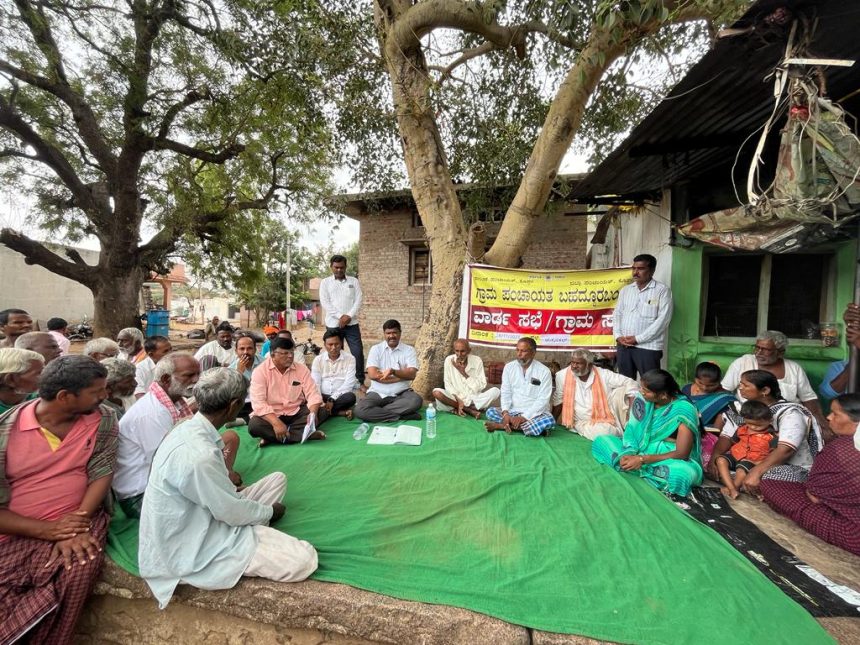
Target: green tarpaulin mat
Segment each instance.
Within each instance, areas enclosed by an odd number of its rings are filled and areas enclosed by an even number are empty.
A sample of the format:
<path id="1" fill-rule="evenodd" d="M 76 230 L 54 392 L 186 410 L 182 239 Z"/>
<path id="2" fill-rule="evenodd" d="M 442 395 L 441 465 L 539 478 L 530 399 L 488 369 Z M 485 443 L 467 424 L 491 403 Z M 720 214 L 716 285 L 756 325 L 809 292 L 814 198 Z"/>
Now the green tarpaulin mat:
<path id="1" fill-rule="evenodd" d="M 404 599 L 463 607 L 528 627 L 626 643 L 820 643 L 833 641 L 811 616 L 778 589 L 710 528 L 695 521 L 644 481 L 597 464 L 591 457 L 589 442 L 558 427 L 548 439 L 486 432 L 480 422 L 439 414 L 437 438 L 416 446 L 370 446 L 351 437 L 357 423 L 334 418 L 323 426 L 328 440 L 260 449 L 243 428 L 236 468 L 249 483 L 276 469 L 287 474 L 286 515 L 276 527 L 313 544 L 320 554 L 316 580 L 338 582 Z M 137 524 L 117 515 L 112 524 L 107 554 L 123 568 L 136 575 Z"/>

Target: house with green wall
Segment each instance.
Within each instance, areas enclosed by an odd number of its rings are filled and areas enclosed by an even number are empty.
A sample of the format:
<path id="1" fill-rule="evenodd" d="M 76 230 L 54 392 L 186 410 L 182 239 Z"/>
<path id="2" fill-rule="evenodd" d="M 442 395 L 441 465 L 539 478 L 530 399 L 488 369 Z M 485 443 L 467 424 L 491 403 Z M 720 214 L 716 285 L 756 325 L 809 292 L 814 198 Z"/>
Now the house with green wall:
<path id="1" fill-rule="evenodd" d="M 784 332 L 790 340 L 786 356 L 802 364 L 816 390 L 829 363 L 847 358 L 841 314 L 854 297 L 857 250 L 857 220 L 843 226 L 812 228 L 799 225 L 796 230 L 763 236 L 760 248 L 732 249 L 732 234 L 724 235 L 720 246 L 683 236 L 678 229 L 701 216 L 747 204 L 747 187 L 751 166 L 759 172 L 752 189 L 760 194 L 773 182 L 780 155 L 780 132 L 787 121 L 788 101 L 774 99 L 774 71 L 784 58 L 792 23 L 774 19 L 778 14 L 813 19 L 809 47 L 817 58 L 860 61 L 860 42 L 849 22 L 839 18 L 850 4 L 847 0 L 824 0 L 817 2 L 760 0 L 728 33 L 719 35 L 713 47 L 665 98 L 596 169 L 576 186 L 574 195 L 589 203 L 619 205 L 606 211 L 591 248 L 592 268 L 628 263 L 636 253 L 651 253 L 659 259 L 656 278 L 671 285 L 675 306 L 667 341 L 666 366 L 682 382 L 691 380 L 696 363 L 709 360 L 726 369 L 733 359 L 751 352 L 756 334 L 769 328 Z M 809 77 L 849 114 L 860 115 L 860 64 L 795 68 Z M 825 348 L 819 335 L 820 323 L 837 323 L 840 335 L 839 345 Z M 765 137 L 760 135 L 767 122 L 770 126 Z"/>

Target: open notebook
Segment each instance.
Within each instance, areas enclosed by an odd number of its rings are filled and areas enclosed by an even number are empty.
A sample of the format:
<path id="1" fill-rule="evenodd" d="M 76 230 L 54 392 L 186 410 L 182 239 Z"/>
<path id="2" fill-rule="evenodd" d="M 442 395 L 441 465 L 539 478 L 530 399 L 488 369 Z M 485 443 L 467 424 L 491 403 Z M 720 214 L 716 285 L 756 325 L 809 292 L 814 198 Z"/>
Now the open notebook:
<path id="1" fill-rule="evenodd" d="M 396 444 L 417 446 L 421 445 L 422 433 L 421 428 L 407 425 L 396 426 L 398 427 L 375 426 L 367 442 L 370 445 L 392 445 Z"/>

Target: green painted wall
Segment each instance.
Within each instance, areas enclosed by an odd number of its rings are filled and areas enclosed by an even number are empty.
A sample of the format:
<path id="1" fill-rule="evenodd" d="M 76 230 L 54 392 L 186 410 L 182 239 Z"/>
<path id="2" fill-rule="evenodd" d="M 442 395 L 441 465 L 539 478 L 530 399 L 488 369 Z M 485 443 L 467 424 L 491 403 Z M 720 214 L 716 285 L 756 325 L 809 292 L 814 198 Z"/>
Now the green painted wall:
<path id="1" fill-rule="evenodd" d="M 703 292 L 702 284 L 703 264 L 706 260 L 702 244 L 696 243 L 694 247 L 687 249 L 674 247 L 672 259 L 672 290 L 674 301 L 674 311 L 669 330 L 668 351 L 668 368 L 676 377 L 681 384 L 691 381 L 696 364 L 705 360 L 713 361 L 720 365 L 724 372 L 732 361 L 739 356 L 751 352 L 752 343 L 708 339 L 704 342 L 700 335 Z M 823 348 L 819 341 L 791 340 L 786 356 L 800 363 L 806 371 L 814 388 L 818 390 L 824 371 L 831 362 L 846 358 L 843 328 L 842 332 L 843 342 L 840 348 Z M 836 252 L 835 291 L 836 298 L 834 319 L 839 321 L 847 303 L 853 299 L 855 242 L 845 242 L 825 248 Z"/>

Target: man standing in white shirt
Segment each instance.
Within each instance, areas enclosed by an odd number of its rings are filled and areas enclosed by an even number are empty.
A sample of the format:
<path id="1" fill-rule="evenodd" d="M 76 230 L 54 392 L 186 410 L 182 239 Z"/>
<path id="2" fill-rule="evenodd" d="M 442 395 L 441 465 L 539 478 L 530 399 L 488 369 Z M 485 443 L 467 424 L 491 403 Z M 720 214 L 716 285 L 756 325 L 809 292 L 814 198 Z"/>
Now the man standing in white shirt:
<path id="1" fill-rule="evenodd" d="M 552 392 L 552 376 L 549 369 L 539 361 L 534 360 L 537 347 L 533 338 L 523 337 L 516 344 L 516 360 L 507 363 L 503 371 L 501 393 L 501 407 L 490 407 L 486 413 L 488 421 L 484 424 L 488 432 L 503 430 L 509 434 L 514 430 L 523 432 L 526 436 L 537 436 L 548 434 L 555 424 L 555 420 L 550 411 L 550 399 Z"/>
<path id="2" fill-rule="evenodd" d="M 413 347 L 400 342 L 401 328 L 399 321 L 391 319 L 383 324 L 384 341 L 372 347 L 369 353 L 367 364 L 368 375 L 372 382 L 367 395 L 355 406 L 354 415 L 365 421 L 376 422 L 391 422 L 401 419 L 420 420 L 421 416 L 417 413 L 423 402 L 420 396 L 411 389 L 411 382 L 416 376 L 418 369 L 417 355 Z"/>
<path id="3" fill-rule="evenodd" d="M 325 353 L 321 353 L 314 359 L 311 370 L 312 377 L 320 391 L 324 404 L 331 416 L 343 416 L 351 421 L 353 414 L 352 409 L 356 402 L 356 397 L 353 391 L 356 385 L 355 372 L 355 357 L 342 352 L 343 343 L 339 331 L 327 330 L 323 337 Z"/>
<path id="4" fill-rule="evenodd" d="M 320 302 L 325 311 L 325 324 L 328 331 L 339 331 L 355 360 L 355 375 L 357 383 L 363 386 L 365 378 L 365 363 L 360 329 L 357 318 L 362 302 L 362 291 L 357 278 L 346 275 L 347 259 L 341 255 L 333 255 L 330 261 L 332 275 L 321 281 L 319 290 Z"/>
<path id="5" fill-rule="evenodd" d="M 560 424 L 590 440 L 600 435 L 609 434 L 621 437 L 629 414 L 629 403 L 638 391 L 637 382 L 620 374 L 595 366 L 593 353 L 585 348 L 572 351 L 570 365 L 556 374 L 553 401 L 553 412 Z"/>
<path id="6" fill-rule="evenodd" d="M 444 360 L 444 388 L 435 388 L 432 392 L 440 410 L 451 411 L 459 416 L 468 414 L 476 419 L 480 417 L 481 411 L 487 409 L 500 395 L 500 389 L 495 387 L 487 389 L 487 381 L 482 360 L 479 356 L 472 355 L 469 341 L 462 338 L 456 340 L 453 345 L 454 354 Z"/>
<path id="7" fill-rule="evenodd" d="M 653 369 L 659 369 L 663 352 L 666 332 L 670 323 L 673 309 L 672 295 L 668 286 L 653 279 L 657 258 L 648 254 L 640 254 L 634 258 L 632 266 L 633 283 L 621 289 L 613 318 L 613 331 L 617 344 L 617 362 L 618 372 L 634 380 L 637 372 L 641 375 Z"/>

